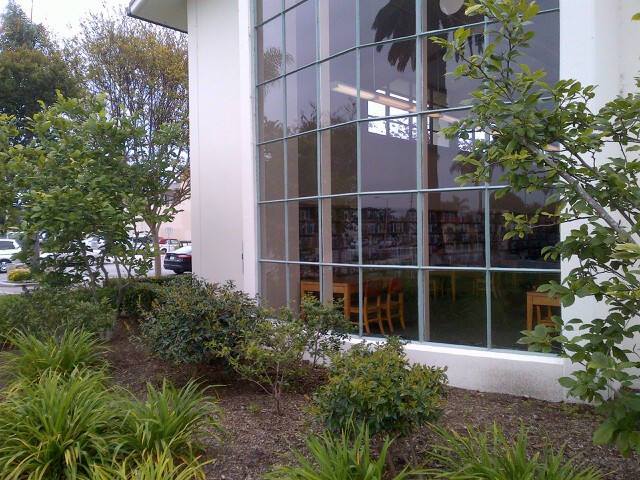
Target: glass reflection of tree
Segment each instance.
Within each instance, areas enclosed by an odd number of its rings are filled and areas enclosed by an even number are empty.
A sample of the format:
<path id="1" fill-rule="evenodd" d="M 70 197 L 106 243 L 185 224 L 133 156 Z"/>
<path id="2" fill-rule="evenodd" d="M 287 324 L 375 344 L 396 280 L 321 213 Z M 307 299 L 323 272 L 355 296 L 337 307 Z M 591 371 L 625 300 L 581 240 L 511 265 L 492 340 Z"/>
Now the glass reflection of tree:
<path id="1" fill-rule="evenodd" d="M 415 21 L 416 17 L 415 0 L 390 0 L 388 4 L 381 8 L 374 20 L 372 27 L 375 32 L 374 41 L 378 42 L 388 39 L 397 39 L 411 36 L 415 34 Z M 398 71 L 403 72 L 410 61 L 412 70 L 415 71 L 416 67 L 416 50 L 414 41 L 399 41 L 392 44 L 389 50 L 387 58 L 390 64 L 396 66 Z M 383 49 L 383 45 L 379 45 L 375 48 L 379 52 Z"/>

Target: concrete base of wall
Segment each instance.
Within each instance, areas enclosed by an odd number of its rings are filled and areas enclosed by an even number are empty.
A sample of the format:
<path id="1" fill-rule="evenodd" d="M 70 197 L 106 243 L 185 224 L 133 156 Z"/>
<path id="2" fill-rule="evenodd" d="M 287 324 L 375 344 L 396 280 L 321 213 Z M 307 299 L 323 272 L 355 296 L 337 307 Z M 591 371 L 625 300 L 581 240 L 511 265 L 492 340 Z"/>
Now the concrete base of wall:
<path id="1" fill-rule="evenodd" d="M 439 367 L 447 367 L 447 375 L 451 386 L 484 392 L 501 393 L 519 396 L 524 396 L 553 402 L 568 401 L 566 390 L 558 384 L 557 379 L 566 375 L 565 364 L 566 360 L 554 356 L 514 353 L 465 348 L 412 343 L 405 346 L 405 350 L 410 361 Z M 362 342 L 360 338 L 353 338 L 346 344 L 351 345 Z"/>

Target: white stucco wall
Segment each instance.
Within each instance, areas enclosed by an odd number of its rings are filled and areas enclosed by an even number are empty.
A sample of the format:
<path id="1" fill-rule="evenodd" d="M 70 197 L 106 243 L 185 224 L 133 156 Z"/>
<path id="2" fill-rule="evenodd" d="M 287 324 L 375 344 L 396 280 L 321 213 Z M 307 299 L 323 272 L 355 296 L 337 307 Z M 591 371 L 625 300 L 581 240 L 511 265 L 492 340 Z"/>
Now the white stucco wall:
<path id="1" fill-rule="evenodd" d="M 191 148 L 194 273 L 212 282 L 234 281 L 238 287 L 250 293 L 256 293 L 256 283 L 255 180 L 253 163 L 252 82 L 249 2 L 232 0 L 201 1 L 189 0 L 188 5 Z"/>

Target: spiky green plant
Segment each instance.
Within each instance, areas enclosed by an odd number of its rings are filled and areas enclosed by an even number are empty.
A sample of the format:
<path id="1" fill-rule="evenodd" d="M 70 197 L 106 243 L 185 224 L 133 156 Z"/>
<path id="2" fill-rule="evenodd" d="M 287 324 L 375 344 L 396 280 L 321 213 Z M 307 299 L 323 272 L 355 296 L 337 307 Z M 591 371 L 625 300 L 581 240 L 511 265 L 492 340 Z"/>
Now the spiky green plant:
<path id="1" fill-rule="evenodd" d="M 76 369 L 90 368 L 105 369 L 108 364 L 103 354 L 106 350 L 100 343 L 97 335 L 84 331 L 75 329 L 66 332 L 60 337 L 53 336 L 47 339 L 43 340 L 32 334 L 27 334 L 15 331 L 7 337 L 10 343 L 16 350 L 11 350 L 0 353 L 0 373 L 12 377 L 20 383 L 37 381 L 45 372 L 54 372 L 66 377 Z"/>
<path id="2" fill-rule="evenodd" d="M 174 455 L 189 461 L 195 458 L 195 453 L 202 448 L 198 440 L 204 435 L 211 436 L 210 428 L 221 430 L 221 411 L 217 404 L 206 397 L 206 391 L 195 382 L 191 381 L 179 390 L 165 380 L 159 390 L 151 384 L 147 384 L 147 396 L 145 402 L 131 400 L 128 405 L 122 433 L 119 438 L 121 449 L 133 455 L 143 456 L 149 452 L 166 449 Z"/>
<path id="3" fill-rule="evenodd" d="M 41 375 L 38 381 L 25 383 L 17 390 L 8 394 L 0 404 L 0 478 L 7 479 L 35 478 L 40 479 L 91 479 L 91 466 L 110 461 L 112 454 L 110 445 L 114 442 L 113 426 L 121 422 L 112 407 L 111 396 L 105 388 L 103 375 L 85 370 L 76 370 L 65 376 L 61 373 L 49 370 Z"/>
<path id="4" fill-rule="evenodd" d="M 455 431 L 433 427 L 440 440 L 431 454 L 428 463 L 440 465 L 429 470 L 432 478 L 452 480 L 595 480 L 603 478 L 602 474 L 593 467 L 580 468 L 576 464 L 575 458 L 566 458 L 562 447 L 555 452 L 552 445 L 545 445 L 542 451 L 532 455 L 528 453 L 527 429 L 521 427 L 514 442 L 510 442 L 500 428 L 494 424 L 493 428 L 485 432 L 470 427 L 466 436 Z"/>
<path id="5" fill-rule="evenodd" d="M 213 461 L 200 463 L 198 458 L 186 463 L 182 463 L 176 462 L 169 449 L 165 449 L 155 451 L 143 458 L 129 458 L 111 467 L 96 466 L 93 475 L 93 480 L 204 480 L 203 466 Z"/>
<path id="6" fill-rule="evenodd" d="M 386 468 L 389 448 L 393 442 L 388 436 L 385 440 L 376 460 L 371 449 L 369 427 L 354 427 L 352 422 L 347 428 L 341 431 L 340 436 L 327 431 L 318 437 L 312 436 L 308 437 L 305 443 L 310 456 L 297 450 L 292 451 L 296 464 L 292 466 L 280 466 L 264 476 L 268 480 L 380 480 L 384 479 L 399 480 L 419 475 L 421 471 L 412 469 L 408 466 L 399 473 L 392 477 L 388 473 Z"/>

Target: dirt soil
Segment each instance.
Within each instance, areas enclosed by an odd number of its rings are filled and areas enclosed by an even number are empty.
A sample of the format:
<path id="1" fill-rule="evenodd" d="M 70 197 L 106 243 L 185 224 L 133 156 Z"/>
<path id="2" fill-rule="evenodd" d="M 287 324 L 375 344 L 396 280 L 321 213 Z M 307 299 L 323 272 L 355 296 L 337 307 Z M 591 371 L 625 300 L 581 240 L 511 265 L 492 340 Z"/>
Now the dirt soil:
<path id="1" fill-rule="evenodd" d="M 203 456 L 205 460 L 216 459 L 206 467 L 207 479 L 242 480 L 258 479 L 274 465 L 290 462 L 290 448 L 303 448 L 305 436 L 314 429 L 311 418 L 305 407 L 309 404 L 308 397 L 322 380 L 321 372 L 307 377 L 300 391 L 286 394 L 283 416 L 278 416 L 271 398 L 249 382 L 240 382 L 211 366 L 174 367 L 150 355 L 132 332 L 136 328 L 124 322 L 114 333 L 113 339 L 108 343 L 115 381 L 142 396 L 147 381 L 159 385 L 165 377 L 178 385 L 194 377 L 213 388 L 224 414 L 224 433 L 219 442 L 212 438 L 206 440 L 207 450 Z M 484 428 L 496 423 L 514 436 L 522 423 L 529 431 L 529 445 L 533 453 L 549 441 L 555 446 L 566 444 L 565 451 L 570 456 L 579 456 L 581 465 L 594 465 L 609 475 L 604 478 L 620 480 L 640 480 L 640 458 L 636 455 L 626 460 L 613 449 L 593 445 L 591 438 L 600 419 L 589 406 L 548 402 L 527 398 L 450 388 L 447 405 L 439 425 L 456 428 L 461 431 L 468 425 Z M 432 443 L 428 429 L 414 434 L 413 442 L 419 450 L 427 450 Z M 397 443 L 395 451 L 400 453 L 404 450 L 402 441 Z"/>

